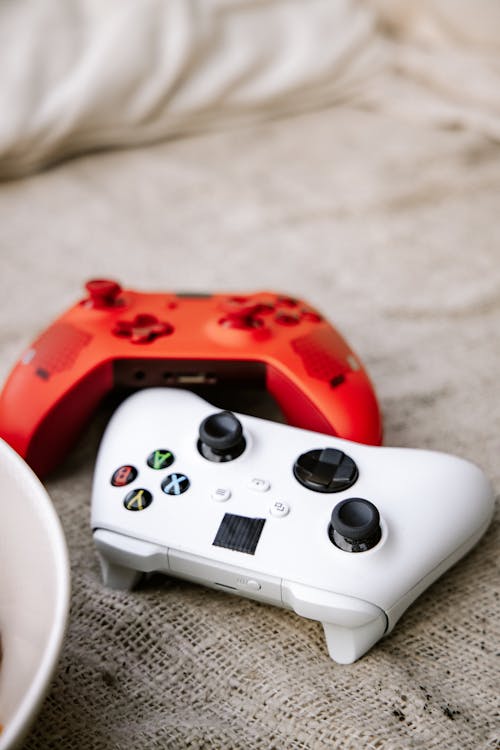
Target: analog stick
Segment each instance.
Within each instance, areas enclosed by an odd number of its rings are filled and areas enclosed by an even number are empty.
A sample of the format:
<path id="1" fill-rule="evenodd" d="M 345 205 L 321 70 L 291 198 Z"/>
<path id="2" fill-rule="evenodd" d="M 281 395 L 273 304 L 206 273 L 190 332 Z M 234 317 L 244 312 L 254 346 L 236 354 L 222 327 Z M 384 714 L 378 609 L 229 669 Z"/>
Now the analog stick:
<path id="1" fill-rule="evenodd" d="M 222 411 L 211 415 L 204 419 L 199 428 L 198 451 L 207 459 L 216 462 L 224 462 L 233 460 L 242 454 L 246 445 L 241 424 L 231 411 Z"/>
<path id="2" fill-rule="evenodd" d="M 332 511 L 329 532 L 330 539 L 336 546 L 345 551 L 352 552 L 361 552 L 369 550 L 379 542 L 381 535 L 379 512 L 375 505 L 366 499 L 358 498 L 349 498 L 338 503 Z"/>

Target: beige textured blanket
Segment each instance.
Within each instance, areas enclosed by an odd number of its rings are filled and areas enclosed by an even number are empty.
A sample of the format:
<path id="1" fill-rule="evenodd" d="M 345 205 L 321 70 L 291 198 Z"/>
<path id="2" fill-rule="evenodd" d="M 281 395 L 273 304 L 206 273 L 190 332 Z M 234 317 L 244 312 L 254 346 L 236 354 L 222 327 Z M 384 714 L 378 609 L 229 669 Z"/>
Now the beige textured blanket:
<path id="1" fill-rule="evenodd" d="M 437 449 L 467 457 L 481 465 L 499 493 L 500 373 L 500 147 L 494 138 L 498 123 L 486 73 L 466 85 L 474 70 L 496 72 L 495 3 L 478 2 L 482 13 L 470 14 L 470 2 L 406 3 L 413 13 L 410 27 L 392 3 L 369 5 L 387 20 L 371 25 L 398 54 L 399 64 L 378 72 L 363 90 L 376 98 L 370 110 L 358 100 L 288 117 L 270 120 L 256 109 L 256 117 L 233 128 L 141 148 L 85 156 L 29 177 L 0 184 L 0 380 L 38 331 L 81 295 L 82 282 L 91 277 L 116 277 L 125 285 L 146 289 L 240 290 L 275 289 L 309 298 L 343 332 L 368 367 L 381 401 L 387 444 Z M 338 666 L 327 657 L 321 625 L 278 609 L 158 576 L 133 593 L 115 593 L 102 587 L 89 526 L 92 472 L 99 439 L 114 404 L 104 403 L 65 463 L 45 482 L 63 523 L 70 551 L 73 589 L 70 624 L 58 671 L 24 750 L 187 750 L 496 750 L 500 740 L 498 713 L 499 677 L 498 516 L 479 546 L 415 602 L 390 635 L 353 666 Z M 18 123 L 4 136 L 13 113 L 2 104 L 2 175 L 19 174 L 68 151 L 76 131 L 64 121 L 57 132 L 47 125 L 40 140 L 39 118 L 19 114 L 22 97 L 11 96 Z M 467 52 L 472 58 L 456 79 L 460 98 L 439 86 L 427 112 L 422 105 L 430 89 L 424 75 L 414 75 L 414 100 L 400 70 L 431 71 L 436 54 L 443 62 L 433 71 L 432 82 Z M 47 40 L 31 32 L 40 17 L 35 12 L 29 25 L 19 27 L 18 44 L 23 65 Z M 266 399 L 246 392 L 240 400 L 250 411 L 272 417 L 275 411 Z M 81 37 L 67 48 L 68 61 L 85 50 L 91 28 L 80 20 Z M 70 4 L 60 4 L 51 29 L 56 36 L 70 19 Z M 28 3 L 2 3 L 0 17 L 20 18 Z M 114 11 L 115 4 L 95 3 L 86 20 Z M 120 134 L 145 133 L 140 113 Z M 37 87 L 58 72 L 48 64 L 38 71 Z M 113 86 L 106 84 L 104 101 L 113 113 Z M 204 113 L 214 129 L 222 107 Z M 14 73 L 4 65 L 0 92 Z M 452 7 L 462 7 L 469 20 L 463 25 Z M 250 12 L 269 3 L 238 3 Z M 3 33 L 3 53 L 15 49 Z M 358 4 L 358 17 L 365 19 L 368 5 Z M 145 109 L 160 119 L 168 109 Z M 392 98 L 395 85 L 408 99 Z M 456 129 L 435 128 L 437 124 L 460 125 Z M 134 49 L 129 36 L 123 46 Z"/>
<path id="2" fill-rule="evenodd" d="M 367 365 L 381 399 L 387 444 L 432 448 L 468 457 L 482 465 L 499 491 L 500 252 L 500 149 L 476 134 L 435 131 L 377 114 L 337 108 L 226 134 L 214 134 L 149 148 L 73 160 L 54 170 L 0 187 L 1 377 L 39 329 L 79 296 L 82 282 L 90 276 L 112 276 L 143 289 L 278 289 L 310 299 L 343 331 Z M 50 693 L 26 749 L 105 750 L 210 748 L 214 750 L 358 750 L 362 748 L 382 750 L 495 750 L 500 736 L 498 721 L 498 519 L 479 546 L 413 604 L 392 634 L 356 664 L 342 668 L 327 657 L 321 625 L 275 608 L 157 576 L 134 593 L 116 593 L 103 589 L 88 524 L 93 465 L 101 432 L 111 412 L 110 403 L 98 413 L 67 461 L 46 483 L 61 518 L 70 548 L 73 586 L 71 620 L 62 658 Z M 273 412 L 247 394 L 241 401 L 262 415 Z"/>

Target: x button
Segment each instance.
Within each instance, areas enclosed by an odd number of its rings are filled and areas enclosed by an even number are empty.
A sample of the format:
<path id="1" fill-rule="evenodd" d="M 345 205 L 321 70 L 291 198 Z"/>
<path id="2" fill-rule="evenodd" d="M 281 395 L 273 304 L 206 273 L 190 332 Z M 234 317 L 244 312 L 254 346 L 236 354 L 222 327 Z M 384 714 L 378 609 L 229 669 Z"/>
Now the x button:
<path id="1" fill-rule="evenodd" d="M 185 492 L 189 488 L 190 484 L 189 480 L 186 475 L 174 473 L 167 476 L 162 482 L 161 486 L 164 493 L 170 495 L 179 495 Z"/>

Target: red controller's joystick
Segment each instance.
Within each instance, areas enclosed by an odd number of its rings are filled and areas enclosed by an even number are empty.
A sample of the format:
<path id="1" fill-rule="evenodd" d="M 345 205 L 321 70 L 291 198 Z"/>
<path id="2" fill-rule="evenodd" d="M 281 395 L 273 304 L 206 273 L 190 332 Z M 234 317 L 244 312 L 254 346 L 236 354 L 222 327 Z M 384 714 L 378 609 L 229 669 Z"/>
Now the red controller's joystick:
<path id="1" fill-rule="evenodd" d="M 101 279 L 94 279 L 89 281 L 84 285 L 89 295 L 90 306 L 94 308 L 108 308 L 117 306 L 118 298 L 122 290 L 120 285 L 116 281 Z"/>
<path id="2" fill-rule="evenodd" d="M 104 396 L 114 388 L 136 388 L 160 386 L 195 387 L 254 383 L 265 387 L 278 404 L 286 421 L 295 426 L 363 443 L 381 442 L 381 418 L 374 390 L 360 360 L 338 331 L 305 301 L 266 291 L 240 295 L 229 294 L 147 293 L 122 288 L 113 280 L 95 279 L 86 284 L 86 296 L 53 322 L 22 354 L 0 394 L 0 435 L 42 476 L 56 466 L 73 443 Z"/>

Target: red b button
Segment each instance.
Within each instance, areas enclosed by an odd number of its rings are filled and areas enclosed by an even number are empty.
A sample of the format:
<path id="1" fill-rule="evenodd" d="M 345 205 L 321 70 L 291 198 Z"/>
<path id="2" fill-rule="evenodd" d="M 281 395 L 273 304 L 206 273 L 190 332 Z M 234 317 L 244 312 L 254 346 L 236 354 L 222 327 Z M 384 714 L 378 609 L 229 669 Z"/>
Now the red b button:
<path id="1" fill-rule="evenodd" d="M 138 474 L 138 473 L 135 467 L 130 465 L 123 465 L 116 470 L 113 474 L 111 480 L 111 485 L 118 487 L 122 487 L 134 481 Z"/>

